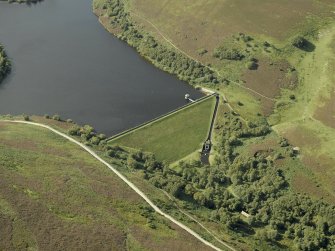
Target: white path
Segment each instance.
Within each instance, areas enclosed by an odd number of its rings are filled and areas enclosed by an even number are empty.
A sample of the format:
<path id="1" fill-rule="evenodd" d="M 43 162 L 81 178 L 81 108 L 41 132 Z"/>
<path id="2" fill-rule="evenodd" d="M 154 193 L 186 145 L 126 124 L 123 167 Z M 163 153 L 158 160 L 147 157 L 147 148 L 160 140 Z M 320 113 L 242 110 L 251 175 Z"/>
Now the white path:
<path id="1" fill-rule="evenodd" d="M 17 123 L 22 124 L 26 124 L 40 127 L 45 128 L 72 142 L 76 144 L 82 148 L 95 158 L 106 166 L 112 171 L 120 178 L 139 195 L 158 213 L 168 219 L 172 222 L 180 227 L 193 236 L 206 245 L 214 249 L 215 250 L 220 251 L 222 250 L 204 239 L 198 234 L 191 229 L 168 214 L 165 213 L 154 204 L 144 193 L 123 175 L 112 166 L 100 157 L 90 148 L 71 137 L 66 134 L 59 131 L 47 125 L 42 124 L 33 122 L 26 121 L 12 120 L 1 120 L 1 122 Z M 225 246 L 231 250 L 236 250 L 231 247 L 225 243 Z"/>

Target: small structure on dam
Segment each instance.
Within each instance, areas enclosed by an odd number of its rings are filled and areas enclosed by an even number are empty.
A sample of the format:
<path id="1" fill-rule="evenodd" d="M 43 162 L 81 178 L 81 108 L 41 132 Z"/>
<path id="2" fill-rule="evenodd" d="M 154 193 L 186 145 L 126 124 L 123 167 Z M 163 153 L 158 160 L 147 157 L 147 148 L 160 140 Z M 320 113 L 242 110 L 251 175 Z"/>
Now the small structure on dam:
<path id="1" fill-rule="evenodd" d="M 190 98 L 190 94 L 185 94 L 185 100 L 192 102 L 194 102 L 196 101 Z"/>
<path id="2" fill-rule="evenodd" d="M 219 94 L 215 93 L 212 95 L 215 95 L 216 99 L 215 107 L 213 113 L 210 127 L 207 139 L 206 140 L 203 145 L 203 147 L 201 153 L 201 162 L 204 164 L 208 165 L 209 163 L 209 157 L 212 146 L 212 140 L 211 142 L 213 128 L 216 116 L 220 98 Z"/>

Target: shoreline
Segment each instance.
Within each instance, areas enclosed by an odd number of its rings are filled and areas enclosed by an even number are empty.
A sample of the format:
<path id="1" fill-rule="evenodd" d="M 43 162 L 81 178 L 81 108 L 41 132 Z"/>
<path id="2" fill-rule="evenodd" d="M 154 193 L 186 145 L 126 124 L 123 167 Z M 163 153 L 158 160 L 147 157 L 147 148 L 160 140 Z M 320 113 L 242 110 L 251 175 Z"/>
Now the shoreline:
<path id="1" fill-rule="evenodd" d="M 200 85 L 206 85 L 207 89 L 221 82 L 224 82 L 217 73 L 201 63 L 191 58 L 186 56 L 177 50 L 165 44 L 158 41 L 146 31 L 138 27 L 137 23 L 131 20 L 130 13 L 125 9 L 124 5 L 118 7 L 122 13 L 121 17 L 114 15 L 110 18 L 106 17 L 108 9 L 107 5 L 100 6 L 96 6 L 96 2 L 93 0 L 92 7 L 92 12 L 97 17 L 99 22 L 104 28 L 107 31 L 131 47 L 145 60 L 160 70 L 175 76 L 181 81 L 185 82 L 195 88 Z M 124 31 L 122 25 L 126 27 Z"/>

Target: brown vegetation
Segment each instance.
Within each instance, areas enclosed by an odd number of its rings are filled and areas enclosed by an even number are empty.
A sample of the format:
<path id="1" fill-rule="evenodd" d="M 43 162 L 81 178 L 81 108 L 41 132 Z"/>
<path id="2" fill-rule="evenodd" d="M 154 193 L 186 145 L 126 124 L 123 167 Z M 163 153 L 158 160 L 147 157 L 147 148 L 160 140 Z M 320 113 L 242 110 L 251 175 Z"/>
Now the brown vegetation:
<path id="1" fill-rule="evenodd" d="M 254 93 L 252 93 L 255 97 L 261 101 L 263 114 L 266 116 L 271 114 L 273 110 L 274 103 L 273 99 L 280 95 L 281 91 L 281 88 L 294 88 L 297 84 L 298 79 L 295 71 L 291 72 L 291 68 L 290 64 L 286 61 L 271 62 L 270 60 L 266 59 L 262 59 L 258 61 L 258 66 L 257 70 L 248 70 L 244 73 L 243 78 L 246 82 L 246 86 L 263 95 L 271 99 L 264 98 Z"/>

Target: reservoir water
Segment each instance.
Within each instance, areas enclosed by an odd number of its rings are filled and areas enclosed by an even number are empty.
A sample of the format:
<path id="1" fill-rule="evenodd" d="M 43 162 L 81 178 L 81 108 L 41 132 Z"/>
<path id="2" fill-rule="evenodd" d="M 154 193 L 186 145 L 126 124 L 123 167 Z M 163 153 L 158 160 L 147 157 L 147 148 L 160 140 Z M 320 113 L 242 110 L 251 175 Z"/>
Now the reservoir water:
<path id="1" fill-rule="evenodd" d="M 70 118 L 80 124 L 90 124 L 100 132 L 111 135 L 146 121 L 185 104 L 184 95 L 189 92 L 194 99 L 203 95 L 185 83 L 166 73 L 159 70 L 140 57 L 135 50 L 116 38 L 105 30 L 92 12 L 92 0 L 46 0 L 36 5 L 10 4 L 0 2 L 0 39 L 13 63 L 13 70 L 9 77 L 0 85 L 0 114 L 59 114 L 63 119 Z"/>

